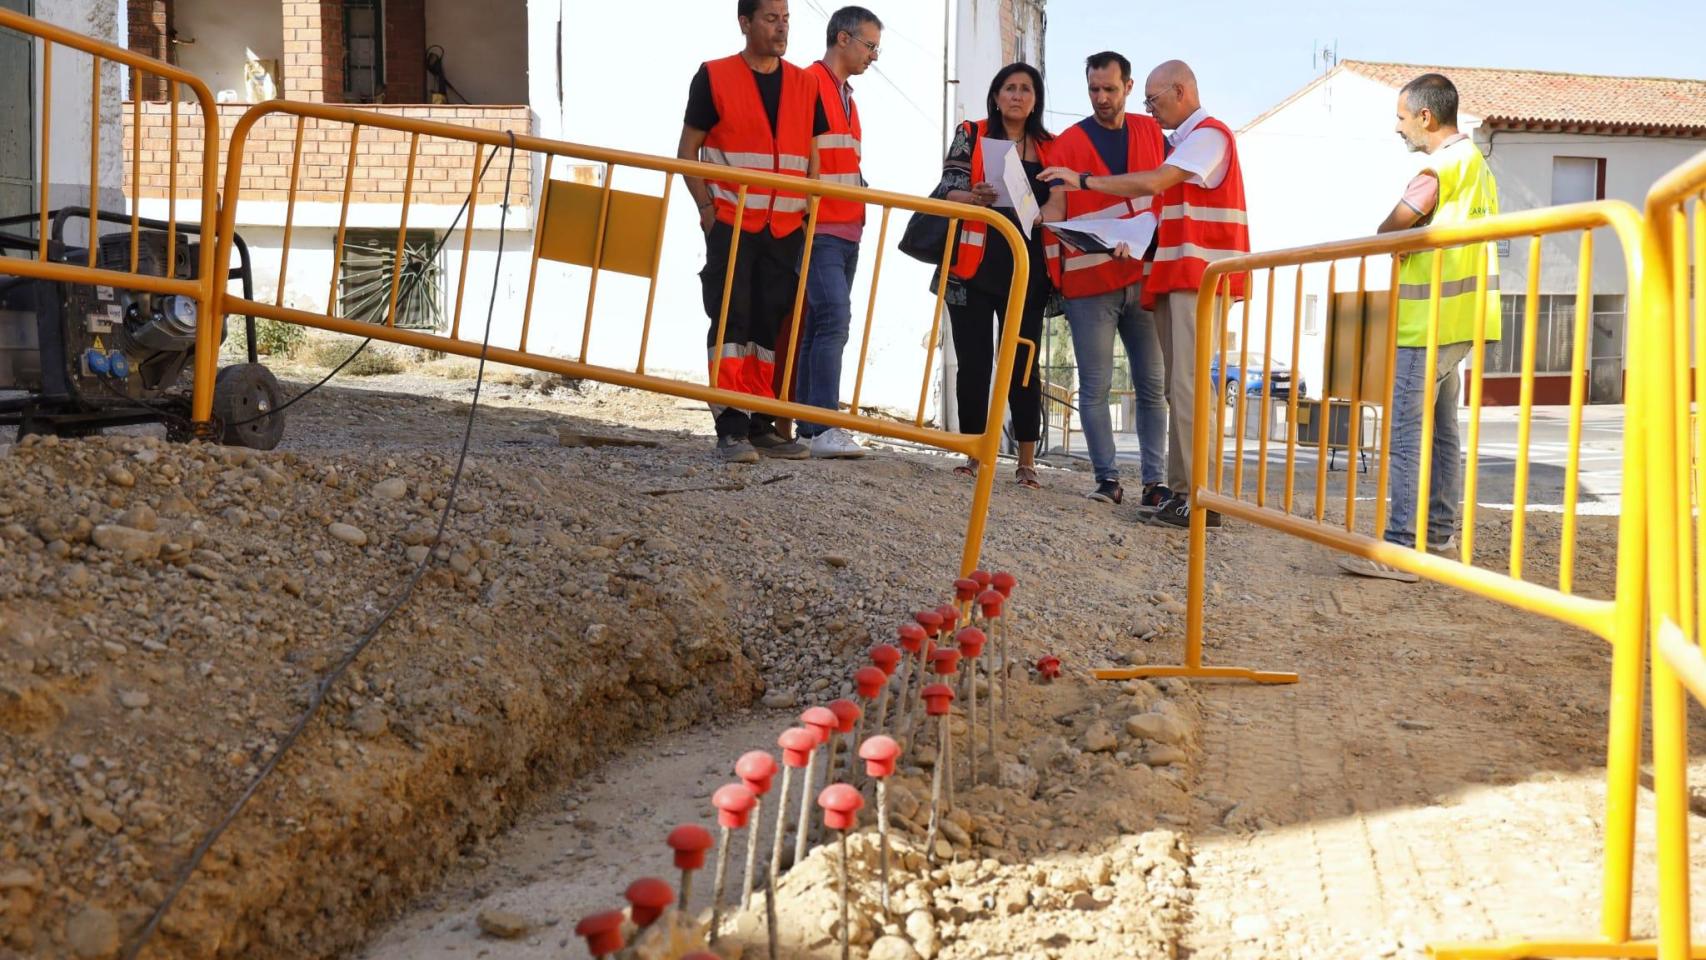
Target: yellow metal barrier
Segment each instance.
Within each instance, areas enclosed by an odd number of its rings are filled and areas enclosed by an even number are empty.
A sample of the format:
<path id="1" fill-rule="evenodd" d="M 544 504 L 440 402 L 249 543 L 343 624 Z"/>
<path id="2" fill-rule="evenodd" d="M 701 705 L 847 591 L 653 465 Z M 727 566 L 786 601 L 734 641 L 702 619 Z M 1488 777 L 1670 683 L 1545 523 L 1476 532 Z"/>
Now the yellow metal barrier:
<path id="1" fill-rule="evenodd" d="M 320 129 L 347 127 L 348 157 L 338 233 L 339 250 L 349 215 L 354 159 L 364 129 L 398 131 L 409 135 L 408 165 L 404 172 L 399 230 L 407 227 L 418 144 L 423 136 L 470 146 L 468 173 L 470 207 L 480 193 L 483 154 L 509 148 L 544 156 L 544 191 L 538 201 L 527 293 L 518 341 L 485 352 L 494 361 L 782 417 L 789 417 L 923 444 L 975 458 L 980 463 L 962 559 L 964 573 L 976 567 L 994 476 L 1005 407 L 1019 340 L 1018 317 L 1028 279 L 1027 259 L 1016 256 L 1005 322 L 997 356 L 988 428 L 980 435 L 963 435 L 924 425 L 933 347 L 941 328 L 946 276 L 938 286 L 924 363 L 918 407 L 910 423 L 858 413 L 863 363 L 850 412 L 832 411 L 779 398 L 755 396 L 718 387 L 716 364 L 710 366 L 710 385 L 647 373 L 645 365 L 671 183 L 675 175 L 710 178 L 738 185 L 736 222 L 747 208 L 749 188 L 779 189 L 807 196 L 811 213 L 824 198 L 850 200 L 882 207 L 877 271 L 872 280 L 873 299 L 881 268 L 880 250 L 892 210 L 922 211 L 949 218 L 947 261 L 961 220 L 985 223 L 1017 250 L 1024 246 L 1020 232 L 998 212 L 984 208 L 683 160 L 644 155 L 324 104 L 272 101 L 248 109 L 231 134 L 217 257 L 227 255 L 242 198 L 244 158 L 251 132 L 265 117 L 282 115 L 315 122 Z M 449 335 L 397 328 L 394 306 L 382 325 L 337 315 L 335 249 L 332 292 L 325 315 L 238 298 L 219 289 L 217 307 L 203 314 L 197 358 L 193 419 L 204 427 L 211 422 L 219 317 L 239 313 L 468 357 L 481 356 L 482 343 L 460 338 L 462 299 L 460 284 Z M 540 260 L 586 265 L 591 271 L 579 357 L 571 360 L 528 351 L 528 341 Z M 637 361 L 631 369 L 597 365 L 587 360 L 600 272 L 610 270 L 651 278 Z M 618 167 L 665 174 L 662 198 L 614 190 L 611 183 Z M 601 186 L 552 180 L 551 165 L 557 158 L 602 168 Z M 720 357 L 741 230 L 733 236 L 713 356 Z M 789 343 L 797 343 L 812 236 L 808 233 L 801 277 L 794 299 Z M 287 257 L 298 185 L 291 179 L 285 231 Z M 868 348 L 872 313 L 868 313 L 859 356 Z M 298 134 L 291 169 L 301 165 L 302 138 Z M 792 353 L 781 362 L 786 379 L 792 377 Z M 401 239 L 394 273 L 401 274 Z M 278 287 L 286 287 L 283 259 Z M 343 140 L 327 130 L 326 140 Z"/>
<path id="2" fill-rule="evenodd" d="M 1433 386 L 1437 369 L 1441 258 L 1435 258 L 1426 366 L 1414 549 L 1377 539 L 1386 526 L 1392 419 L 1382 418 L 1371 537 L 1356 525 L 1357 473 L 1348 471 L 1342 520 L 1328 518 L 1326 430 L 1318 440 L 1315 488 L 1309 517 L 1293 513 L 1298 449 L 1294 392 L 1288 424 L 1282 505 L 1267 503 L 1268 436 L 1259 436 L 1256 499 L 1243 496 L 1242 429 L 1232 485 L 1225 484 L 1225 437 L 1218 428 L 1226 413 L 1211 390 L 1197 390 L 1193 427 L 1196 445 L 1192 474 L 1188 610 L 1183 663 L 1096 671 L 1104 679 L 1173 676 L 1295 683 L 1297 674 L 1202 663 L 1209 511 L 1215 511 L 1381 563 L 1589 631 L 1613 644 L 1603 908 L 1598 938 L 1436 946 L 1435 956 L 1458 959 L 1537 956 L 1610 957 L 1654 956 L 1654 946 L 1630 941 L 1635 812 L 1642 701 L 1643 597 L 1647 567 L 1648 430 L 1630 430 L 1625 442 L 1615 598 L 1591 599 L 1574 593 L 1571 568 L 1577 529 L 1574 495 L 1566 493 L 1558 583 L 1548 586 L 1522 577 L 1535 355 L 1525 349 L 1509 567 L 1503 573 L 1473 566 L 1482 389 L 1485 372 L 1485 324 L 1499 321 L 1484 315 L 1472 349 L 1462 543 L 1455 559 L 1426 553 L 1429 458 L 1433 435 Z M 1367 257 L 1394 254 L 1392 288 L 1397 289 L 1397 254 L 1512 239 L 1530 239 L 1528 325 L 1534 326 L 1542 236 L 1581 231 L 1584 254 L 1591 254 L 1591 230 L 1606 228 L 1620 240 L 1629 279 L 1629 381 L 1642 385 L 1662 354 L 1651 341 L 1640 217 L 1627 203 L 1597 202 L 1501 216 L 1462 226 L 1437 227 L 1230 259 L 1211 264 L 1203 280 L 1199 308 L 1197 349 L 1196 382 L 1208 383 L 1212 355 L 1223 347 L 1231 303 L 1213 296 L 1231 276 L 1243 273 L 1254 291 L 1257 273 L 1266 270 L 1269 312 L 1274 302 L 1275 268 L 1297 267 L 1296 305 L 1302 307 L 1302 266 L 1328 263 L 1330 302 L 1336 289 L 1338 261 L 1357 261 L 1357 298 L 1367 297 Z M 1390 411 L 1396 360 L 1397 304 L 1390 299 L 1377 378 L 1358 371 L 1351 379 L 1349 402 L 1360 405 L 1370 388 L 1384 394 L 1383 406 Z M 1569 446 L 1579 448 L 1585 371 L 1579 350 L 1572 392 Z M 1642 424 L 1652 402 L 1638 392 L 1627 403 L 1628 423 Z M 1584 255 L 1578 300 L 1585 304 L 1591 292 L 1591 256 Z M 1579 456 L 1571 452 L 1564 487 L 1572 492 L 1579 482 Z M 1293 371 L 1301 329 L 1300 308 L 1293 323 Z M 1577 344 L 1584 334 L 1585 311 L 1578 311 Z M 1331 370 L 1333 338 L 1329 336 L 1324 359 Z M 1264 389 L 1264 403 L 1271 401 L 1271 381 Z"/>
<path id="3" fill-rule="evenodd" d="M 39 40 L 41 77 L 38 239 L 36 258 L 0 256 L 0 274 L 87 285 L 100 285 L 193 298 L 203 319 L 213 316 L 216 280 L 224 278 L 225 270 L 216 270 L 214 235 L 218 205 L 207 194 L 217 177 L 219 135 L 213 97 L 203 81 L 172 65 L 0 7 L 0 27 Z M 100 148 L 102 141 L 102 72 L 107 62 L 128 68 L 133 111 L 139 112 L 144 78 L 164 80 L 172 116 L 168 161 L 170 173 L 166 265 L 175 262 L 175 246 L 179 237 L 177 210 L 179 154 L 177 109 L 181 90 L 190 91 L 199 106 L 201 149 L 199 208 L 201 245 L 196 279 L 188 280 L 139 273 L 141 219 L 138 200 L 131 201 L 130 270 L 122 271 L 96 268 L 100 206 Z M 50 190 L 52 165 L 55 50 L 60 47 L 89 54 L 92 83 L 88 200 L 89 241 L 86 263 L 80 264 L 51 260 L 49 250 Z M 131 179 L 138 180 L 143 124 L 133 123 Z M 217 339 L 207 346 L 209 364 L 216 362 Z"/>
<path id="4" fill-rule="evenodd" d="M 1659 861 L 1659 943 L 1662 956 L 1700 954 L 1692 945 L 1687 782 L 1688 738 L 1685 688 L 1706 704 L 1706 663 L 1700 655 L 1701 604 L 1706 601 L 1706 515 L 1698 511 L 1695 498 L 1706 489 L 1706 474 L 1694 463 L 1706 433 L 1692 406 L 1706 395 L 1706 366 L 1699 363 L 1697 338 L 1706 333 L 1706 151 L 1660 179 L 1649 192 L 1646 207 L 1646 286 L 1653 311 L 1662 319 L 1653 333 L 1654 348 L 1671 359 L 1670 366 L 1639 382 L 1653 415 L 1639 432 L 1656 434 L 1648 480 L 1654 515 L 1649 525 L 1650 601 L 1656 629 L 1652 664 L 1653 716 L 1653 770 Z"/>

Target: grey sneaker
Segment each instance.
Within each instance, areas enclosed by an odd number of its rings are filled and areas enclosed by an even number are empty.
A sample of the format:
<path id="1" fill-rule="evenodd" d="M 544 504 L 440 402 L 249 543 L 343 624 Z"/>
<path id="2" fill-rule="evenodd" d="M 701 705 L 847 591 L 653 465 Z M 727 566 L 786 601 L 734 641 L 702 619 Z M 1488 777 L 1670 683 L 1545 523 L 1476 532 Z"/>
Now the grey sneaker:
<path id="1" fill-rule="evenodd" d="M 716 444 L 716 449 L 721 460 L 726 463 L 752 464 L 758 462 L 758 454 L 753 445 L 746 440 L 738 437 L 719 437 Z"/>
<path id="2" fill-rule="evenodd" d="M 1339 558 L 1337 562 L 1342 571 L 1359 576 L 1371 578 L 1381 578 L 1406 583 L 1417 583 L 1420 578 L 1415 574 L 1359 556 L 1352 555 Z"/>
<path id="3" fill-rule="evenodd" d="M 777 459 L 796 460 L 807 459 L 810 455 L 810 451 L 805 445 L 795 441 L 786 439 L 774 431 L 767 431 L 749 437 L 749 448 L 755 449 L 757 453 L 763 456 Z"/>

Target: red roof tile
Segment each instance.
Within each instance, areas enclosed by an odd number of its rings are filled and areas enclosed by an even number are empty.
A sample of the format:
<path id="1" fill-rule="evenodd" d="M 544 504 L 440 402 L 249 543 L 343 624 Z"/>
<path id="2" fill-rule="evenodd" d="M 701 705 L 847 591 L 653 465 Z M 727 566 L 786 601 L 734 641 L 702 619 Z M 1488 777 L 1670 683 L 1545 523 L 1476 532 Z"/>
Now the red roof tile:
<path id="1" fill-rule="evenodd" d="M 1599 128 L 1621 132 L 1639 130 L 1688 135 L 1706 134 L 1706 80 L 1589 75 L 1529 70 L 1453 67 L 1345 60 L 1338 66 L 1397 88 L 1422 73 L 1439 72 L 1450 78 L 1459 90 L 1461 110 L 1495 127 L 1536 127 Z"/>

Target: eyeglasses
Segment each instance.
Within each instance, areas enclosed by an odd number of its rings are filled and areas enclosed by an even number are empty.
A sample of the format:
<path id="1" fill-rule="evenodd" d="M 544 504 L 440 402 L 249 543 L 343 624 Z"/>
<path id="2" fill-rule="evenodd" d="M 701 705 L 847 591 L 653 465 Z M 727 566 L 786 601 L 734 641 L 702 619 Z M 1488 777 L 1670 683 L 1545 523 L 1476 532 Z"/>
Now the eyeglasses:
<path id="1" fill-rule="evenodd" d="M 849 34 L 850 39 L 860 43 L 868 48 L 873 57 L 880 56 L 880 45 L 866 40 L 860 37 Z"/>
<path id="2" fill-rule="evenodd" d="M 1161 94 L 1144 96 L 1143 103 L 1146 109 L 1153 109 L 1156 105 L 1158 100 L 1163 94 Z"/>

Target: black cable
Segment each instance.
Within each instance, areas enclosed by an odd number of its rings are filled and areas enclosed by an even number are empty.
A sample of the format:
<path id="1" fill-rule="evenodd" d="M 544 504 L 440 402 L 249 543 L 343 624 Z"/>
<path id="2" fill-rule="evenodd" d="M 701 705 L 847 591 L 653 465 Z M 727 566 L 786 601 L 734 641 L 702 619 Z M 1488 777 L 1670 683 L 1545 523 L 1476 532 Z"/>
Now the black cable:
<path id="1" fill-rule="evenodd" d="M 283 412 L 296 403 L 321 388 L 350 363 L 372 342 L 372 338 L 366 338 L 355 350 L 315 385 L 309 387 L 271 411 L 253 416 L 240 421 L 225 423 L 214 416 L 215 436 L 222 435 L 225 429 L 247 425 Z M 452 222 L 438 240 L 431 254 L 424 259 L 436 260 L 468 209 L 471 198 L 464 198 Z M 422 282 L 421 272 L 405 275 L 404 282 L 410 285 L 398 293 L 400 297 L 412 294 Z M 494 147 L 481 169 L 476 184 L 482 183 L 500 147 Z M 506 183 L 506 197 L 509 188 Z"/>
<path id="2" fill-rule="evenodd" d="M 357 658 L 368 648 L 391 617 L 411 598 L 443 537 L 462 479 L 479 400 L 499 285 L 501 264 L 516 149 L 514 133 L 509 133 L 509 171 L 506 177 L 492 289 L 473 394 L 456 466 L 430 548 L 401 590 L 360 639 L 317 683 L 306 708 L 270 757 L 217 824 L 208 831 L 179 870 L 170 889 L 124 954 L 122 960 L 134 960 L 155 934 L 161 922 L 211 849 L 238 817 L 266 779 L 272 774 L 318 713 L 333 685 L 344 676 Z"/>

